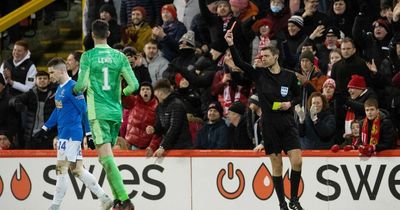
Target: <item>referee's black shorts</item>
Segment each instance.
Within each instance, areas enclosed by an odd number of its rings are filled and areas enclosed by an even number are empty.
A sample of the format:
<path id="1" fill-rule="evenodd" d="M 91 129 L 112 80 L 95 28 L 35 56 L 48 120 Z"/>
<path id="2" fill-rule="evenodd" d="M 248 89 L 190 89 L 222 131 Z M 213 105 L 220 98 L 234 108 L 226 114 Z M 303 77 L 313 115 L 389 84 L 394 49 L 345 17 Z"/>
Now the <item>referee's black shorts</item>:
<path id="1" fill-rule="evenodd" d="M 264 144 L 266 154 L 269 155 L 273 153 L 280 154 L 282 150 L 286 153 L 291 150 L 296 149 L 301 149 L 298 131 L 294 118 L 293 114 L 289 112 L 290 113 L 273 113 L 264 115 L 263 118 L 262 130 L 263 134 Z"/>

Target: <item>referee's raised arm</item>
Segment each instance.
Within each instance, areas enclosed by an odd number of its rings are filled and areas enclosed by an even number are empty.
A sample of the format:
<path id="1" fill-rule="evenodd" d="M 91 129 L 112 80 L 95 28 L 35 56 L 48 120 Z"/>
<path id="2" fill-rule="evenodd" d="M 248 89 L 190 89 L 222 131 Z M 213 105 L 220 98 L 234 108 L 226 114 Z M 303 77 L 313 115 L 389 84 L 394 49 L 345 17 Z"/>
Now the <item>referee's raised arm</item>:
<path id="1" fill-rule="evenodd" d="M 254 69 L 250 64 L 243 61 L 236 48 L 234 45 L 233 37 L 233 33 L 232 30 L 227 30 L 225 37 L 224 37 L 228 45 L 231 52 L 232 58 L 236 66 L 240 68 L 243 71 L 247 73 L 251 73 L 249 72 L 254 70 Z"/>

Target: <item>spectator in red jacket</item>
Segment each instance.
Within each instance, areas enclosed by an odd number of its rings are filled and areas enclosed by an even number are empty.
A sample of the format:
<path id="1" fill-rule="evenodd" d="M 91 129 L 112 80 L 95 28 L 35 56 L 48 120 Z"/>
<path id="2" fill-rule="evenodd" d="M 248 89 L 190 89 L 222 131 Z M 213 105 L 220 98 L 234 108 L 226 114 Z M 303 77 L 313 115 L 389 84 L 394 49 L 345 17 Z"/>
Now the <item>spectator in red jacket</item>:
<path id="1" fill-rule="evenodd" d="M 125 137 L 129 146 L 127 147 L 133 150 L 143 149 L 147 149 L 147 154 L 150 154 L 158 148 L 160 143 L 160 137 L 154 134 L 146 134 L 146 127 L 155 123 L 156 116 L 155 111 L 158 104 L 157 99 L 153 95 L 153 89 L 150 82 L 145 81 L 141 83 L 140 87 L 140 91 L 138 95 L 133 95 L 123 98 L 123 104 L 125 108 L 129 110 L 127 129 Z"/>

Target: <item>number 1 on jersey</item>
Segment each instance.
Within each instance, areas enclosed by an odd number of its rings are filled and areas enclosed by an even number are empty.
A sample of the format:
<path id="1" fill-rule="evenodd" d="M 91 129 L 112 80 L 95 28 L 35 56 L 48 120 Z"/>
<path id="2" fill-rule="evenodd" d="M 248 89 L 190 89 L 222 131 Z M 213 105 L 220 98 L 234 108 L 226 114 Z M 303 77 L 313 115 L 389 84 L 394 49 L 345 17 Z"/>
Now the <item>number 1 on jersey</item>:
<path id="1" fill-rule="evenodd" d="M 111 88 L 109 84 L 109 76 L 108 67 L 104 67 L 103 69 L 102 67 L 103 77 L 103 83 L 102 90 L 110 90 Z"/>

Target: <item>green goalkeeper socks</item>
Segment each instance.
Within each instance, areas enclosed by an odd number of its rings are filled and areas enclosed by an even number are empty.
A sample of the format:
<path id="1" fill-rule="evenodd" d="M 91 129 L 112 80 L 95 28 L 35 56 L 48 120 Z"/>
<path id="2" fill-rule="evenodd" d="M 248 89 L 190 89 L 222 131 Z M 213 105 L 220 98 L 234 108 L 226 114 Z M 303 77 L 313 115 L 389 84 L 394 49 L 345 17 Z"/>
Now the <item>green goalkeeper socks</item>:
<path id="1" fill-rule="evenodd" d="M 123 184 L 122 178 L 120 174 L 119 170 L 116 165 L 113 156 L 108 156 L 100 158 L 100 162 L 103 166 L 104 170 L 105 170 L 107 175 L 107 179 L 110 185 L 114 198 L 123 201 L 129 199 L 128 194 L 127 194 Z"/>

